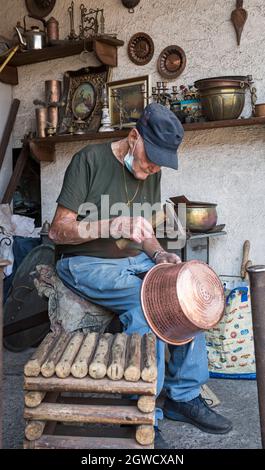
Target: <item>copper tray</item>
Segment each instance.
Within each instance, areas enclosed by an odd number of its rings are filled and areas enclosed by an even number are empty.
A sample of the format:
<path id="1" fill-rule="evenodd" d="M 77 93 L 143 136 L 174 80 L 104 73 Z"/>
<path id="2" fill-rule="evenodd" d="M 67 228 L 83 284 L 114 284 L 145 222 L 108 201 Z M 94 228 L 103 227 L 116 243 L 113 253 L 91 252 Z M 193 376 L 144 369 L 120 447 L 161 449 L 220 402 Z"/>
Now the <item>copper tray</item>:
<path id="1" fill-rule="evenodd" d="M 158 70 L 161 76 L 168 79 L 174 79 L 178 77 L 184 70 L 186 66 L 186 56 L 184 50 L 178 46 L 172 45 L 165 48 L 161 53 L 158 59 Z"/>
<path id="2" fill-rule="evenodd" d="M 147 33 L 140 32 L 133 35 L 129 42 L 128 47 L 128 54 L 131 61 L 137 65 L 145 65 L 150 62 L 153 56 L 154 52 L 154 44 L 152 39 Z"/>

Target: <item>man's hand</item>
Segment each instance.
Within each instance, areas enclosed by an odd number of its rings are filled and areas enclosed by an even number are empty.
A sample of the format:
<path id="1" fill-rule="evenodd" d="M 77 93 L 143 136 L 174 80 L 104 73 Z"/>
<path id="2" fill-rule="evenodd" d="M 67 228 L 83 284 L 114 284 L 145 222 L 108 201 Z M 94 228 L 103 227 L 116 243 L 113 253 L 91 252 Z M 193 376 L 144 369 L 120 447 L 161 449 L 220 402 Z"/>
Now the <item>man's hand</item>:
<path id="1" fill-rule="evenodd" d="M 156 264 L 167 263 L 171 263 L 178 264 L 182 262 L 180 258 L 180 257 L 173 253 L 163 252 L 160 253 L 159 252 L 155 259 Z"/>
<path id="2" fill-rule="evenodd" d="M 110 226 L 110 233 L 112 237 L 117 239 L 122 237 L 136 242 L 137 243 L 141 243 L 148 239 L 152 239 L 154 232 L 152 226 L 145 218 L 141 217 L 127 217 L 121 216 L 112 220 Z"/>

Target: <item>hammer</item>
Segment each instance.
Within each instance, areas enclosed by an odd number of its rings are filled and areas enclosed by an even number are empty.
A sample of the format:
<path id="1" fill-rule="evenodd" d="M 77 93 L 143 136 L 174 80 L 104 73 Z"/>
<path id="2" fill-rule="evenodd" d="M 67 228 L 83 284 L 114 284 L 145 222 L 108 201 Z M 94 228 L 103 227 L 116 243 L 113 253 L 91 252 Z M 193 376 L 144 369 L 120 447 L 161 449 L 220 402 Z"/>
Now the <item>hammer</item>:
<path id="1" fill-rule="evenodd" d="M 165 221 L 166 215 L 163 210 L 158 212 L 156 212 L 151 218 L 147 219 L 154 229 L 156 228 Z M 120 250 L 125 249 L 127 246 L 131 241 L 132 240 L 122 238 L 118 240 L 117 239 L 116 244 Z"/>

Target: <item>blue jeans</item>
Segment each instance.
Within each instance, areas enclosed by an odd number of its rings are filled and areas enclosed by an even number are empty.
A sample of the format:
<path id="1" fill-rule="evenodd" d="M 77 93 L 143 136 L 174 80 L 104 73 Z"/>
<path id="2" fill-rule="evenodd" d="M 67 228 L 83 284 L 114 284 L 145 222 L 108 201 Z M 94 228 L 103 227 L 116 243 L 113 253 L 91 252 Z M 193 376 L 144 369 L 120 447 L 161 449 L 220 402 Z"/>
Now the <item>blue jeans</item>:
<path id="1" fill-rule="evenodd" d="M 141 280 L 136 274 L 147 272 L 155 263 L 145 254 L 143 253 L 135 257 L 116 259 L 106 259 L 94 257 L 79 256 L 70 258 L 64 258 L 57 262 L 56 268 L 59 277 L 68 287 L 80 295 L 118 314 L 125 332 L 129 334 L 136 332 L 142 335 L 151 331 L 145 319 L 142 309 L 140 299 Z M 158 370 L 157 395 L 159 395 L 164 385 L 169 397 L 176 401 L 188 401 L 200 395 L 200 387 L 209 379 L 206 348 L 204 334 L 198 334 L 191 343 L 183 346 L 169 346 L 171 357 L 165 375 L 165 343 L 160 340 L 157 341 L 157 362 Z"/>

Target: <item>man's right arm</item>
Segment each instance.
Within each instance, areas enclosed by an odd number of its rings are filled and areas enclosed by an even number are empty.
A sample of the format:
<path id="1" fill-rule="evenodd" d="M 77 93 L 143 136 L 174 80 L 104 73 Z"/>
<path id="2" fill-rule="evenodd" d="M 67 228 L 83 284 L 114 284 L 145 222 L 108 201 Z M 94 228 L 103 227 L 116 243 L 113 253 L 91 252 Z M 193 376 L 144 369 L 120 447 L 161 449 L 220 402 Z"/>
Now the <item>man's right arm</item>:
<path id="1" fill-rule="evenodd" d="M 102 228 L 102 221 L 88 222 L 77 221 L 77 213 L 62 206 L 58 205 L 56 212 L 49 231 L 49 238 L 56 244 L 63 244 L 78 245 L 90 241 L 94 240 L 100 237 L 100 232 Z M 104 221 L 107 226 L 109 223 L 109 221 Z"/>
<path id="2" fill-rule="evenodd" d="M 107 220 L 89 221 L 85 218 L 84 221 L 77 221 L 77 213 L 60 205 L 58 205 L 56 212 L 49 231 L 49 238 L 56 244 L 66 244 L 77 245 L 111 235 L 112 237 L 117 238 L 124 237 L 137 243 L 141 243 L 153 237 L 153 230 L 151 224 L 142 217 L 130 218 L 132 217 L 117 217 L 111 220 Z"/>

